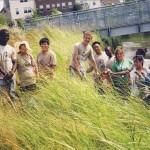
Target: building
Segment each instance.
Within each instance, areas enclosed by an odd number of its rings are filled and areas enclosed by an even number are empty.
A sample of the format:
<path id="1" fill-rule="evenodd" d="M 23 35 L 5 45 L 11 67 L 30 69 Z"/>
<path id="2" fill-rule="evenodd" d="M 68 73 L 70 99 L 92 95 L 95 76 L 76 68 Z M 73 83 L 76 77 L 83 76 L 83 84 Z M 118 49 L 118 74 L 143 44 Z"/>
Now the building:
<path id="1" fill-rule="evenodd" d="M 67 12 L 72 11 L 73 6 L 75 2 L 75 0 L 35 0 L 36 6 L 37 9 L 40 10 L 41 14 L 44 15 L 49 15 L 51 14 L 51 10 L 54 8 L 57 8 L 58 11 L 63 13 Z"/>
<path id="2" fill-rule="evenodd" d="M 103 7 L 111 5 L 116 5 L 122 2 L 122 0 L 101 0 L 101 3 Z"/>
<path id="3" fill-rule="evenodd" d="M 87 7 L 87 5 L 89 9 L 91 9 L 101 7 L 101 1 L 99 0 L 76 0 L 76 3 L 82 4 L 83 6 L 84 8 L 84 6 Z"/>
<path id="4" fill-rule="evenodd" d="M 11 15 L 12 20 L 22 18 L 26 18 L 31 16 L 33 12 L 33 10 L 37 9 L 36 8 L 35 5 L 35 1 L 33 0 L 9 0 L 9 4 Z"/>

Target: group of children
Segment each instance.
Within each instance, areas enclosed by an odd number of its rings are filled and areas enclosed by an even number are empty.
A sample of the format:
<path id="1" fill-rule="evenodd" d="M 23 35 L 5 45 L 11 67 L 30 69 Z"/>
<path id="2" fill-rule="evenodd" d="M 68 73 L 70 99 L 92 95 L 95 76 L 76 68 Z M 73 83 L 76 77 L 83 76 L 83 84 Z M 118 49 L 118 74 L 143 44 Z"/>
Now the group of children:
<path id="1" fill-rule="evenodd" d="M 83 41 L 75 44 L 74 49 L 72 54 L 72 58 L 70 66 L 70 72 L 72 76 L 78 75 L 81 79 L 86 77 L 86 73 L 89 73 L 95 70 L 94 79 L 95 83 L 101 88 L 97 89 L 101 92 L 100 93 L 105 89 L 109 89 L 113 87 L 123 96 L 129 95 L 130 94 L 134 95 L 139 96 L 143 99 L 150 99 L 150 60 L 144 58 L 146 54 L 146 49 L 138 49 L 133 60 L 124 57 L 124 51 L 122 46 L 118 46 L 115 50 L 113 55 L 113 50 L 111 47 L 107 47 L 103 52 L 101 47 L 100 42 L 96 41 L 92 44 L 92 48 L 89 44 L 91 42 L 92 38 L 92 34 L 89 32 L 84 32 L 83 39 Z M 86 59 L 89 59 L 91 62 L 90 68 L 86 69 L 84 63 Z M 93 51 L 94 49 L 95 54 L 94 56 Z"/>
<path id="2" fill-rule="evenodd" d="M 52 77 L 54 74 L 55 69 L 56 65 L 56 54 L 51 50 L 50 49 L 49 44 L 50 46 L 50 42 L 48 38 L 42 38 L 39 42 L 41 49 L 37 56 L 37 60 L 35 61 L 31 53 L 32 51 L 27 41 L 16 42 L 14 45 L 15 49 L 7 44 L 9 40 L 9 33 L 7 30 L 3 29 L 1 30 L 0 31 L 0 87 L 3 89 L 7 89 L 9 92 L 10 97 L 13 99 L 18 99 L 15 90 L 16 77 L 15 75 L 16 69 L 18 74 L 19 80 L 20 81 L 16 84 L 20 86 L 20 90 L 23 91 L 35 90 L 36 88 L 36 80 L 39 76 L 39 73 L 46 75 L 48 75 Z"/>
<path id="3" fill-rule="evenodd" d="M 71 76 L 77 76 L 81 79 L 86 78 L 86 74 L 92 72 L 94 69 L 95 73 L 93 76 L 94 80 L 97 85 L 101 85 L 100 89 L 115 87 L 116 90 L 123 95 L 127 95 L 124 93 L 130 93 L 134 95 L 139 96 L 144 99 L 150 99 L 150 94 L 150 60 L 145 59 L 146 50 L 139 48 L 133 60 L 128 59 L 124 57 L 124 51 L 122 46 L 118 46 L 113 55 L 113 50 L 111 47 L 107 47 L 103 52 L 101 47 L 100 42 L 96 41 L 90 46 L 89 44 L 92 39 L 92 34 L 89 32 L 84 32 L 83 41 L 75 44 L 72 54 L 69 70 Z M 36 89 L 36 80 L 39 76 L 39 73 L 53 77 L 55 71 L 56 63 L 56 55 L 50 48 L 50 43 L 48 38 L 42 38 L 39 42 L 40 48 L 41 46 L 41 51 L 38 53 L 36 61 L 34 59 L 31 53 L 32 51 L 27 41 L 16 42 L 14 45 L 15 49 L 7 44 L 9 39 L 9 32 L 3 28 L 0 32 L 0 87 L 8 89 L 9 93 L 12 98 L 16 98 L 15 90 L 14 86 L 16 81 L 15 72 L 17 69 L 19 80 L 16 84 L 20 86 L 20 91 L 30 91 Z M 88 69 L 86 66 L 85 62 L 88 58 L 91 63 Z M 95 53 L 94 56 L 93 49 Z"/>

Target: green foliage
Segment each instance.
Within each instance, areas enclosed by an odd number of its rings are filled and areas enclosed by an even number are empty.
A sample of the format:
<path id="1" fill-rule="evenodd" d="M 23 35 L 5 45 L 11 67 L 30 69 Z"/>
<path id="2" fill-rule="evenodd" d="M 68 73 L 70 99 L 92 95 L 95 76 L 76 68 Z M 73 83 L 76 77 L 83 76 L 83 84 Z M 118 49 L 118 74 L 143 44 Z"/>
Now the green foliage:
<path id="1" fill-rule="evenodd" d="M 57 8 L 52 8 L 51 10 L 51 14 L 54 15 L 58 15 L 59 13 L 59 12 Z"/>
<path id="2" fill-rule="evenodd" d="M 83 4 L 81 5 L 83 10 L 88 9 L 90 8 L 89 4 L 85 3 L 87 4 Z"/>
<path id="3" fill-rule="evenodd" d="M 0 14 L 0 25 L 6 25 L 7 23 L 6 17 L 2 14 Z"/>
<path id="4" fill-rule="evenodd" d="M 84 9 L 83 8 L 81 4 L 77 3 L 76 2 L 73 6 L 73 11 L 76 11 Z"/>
<path id="5" fill-rule="evenodd" d="M 24 22 L 22 18 L 18 18 L 20 19 L 16 19 L 17 25 L 19 28 L 23 29 L 24 27 Z"/>
<path id="6" fill-rule="evenodd" d="M 40 13 L 39 9 L 34 9 L 36 10 L 33 10 L 32 18 L 40 18 L 41 17 L 41 13 Z"/>
<path id="7" fill-rule="evenodd" d="M 106 46 L 110 46 L 114 48 L 115 50 L 117 46 L 121 46 L 122 45 L 122 41 L 120 37 L 109 37 L 107 38 L 103 38 L 102 42 L 103 41 L 105 45 L 106 48 Z"/>
<path id="8" fill-rule="evenodd" d="M 38 90 L 34 92 L 22 93 L 18 92 L 22 99 L 21 103 L 19 102 L 15 102 L 12 108 L 8 102 L 4 103 L 4 98 L 0 96 L 0 149 L 8 149 L 43 150 L 68 150 L 73 149 L 81 150 L 87 149 L 91 150 L 102 149 L 117 149 L 125 150 L 150 149 L 149 140 L 150 142 L 150 115 L 149 106 L 148 106 L 138 98 L 128 97 L 127 101 L 121 99 L 121 97 L 114 91 L 109 90 L 103 95 L 99 95 L 95 89 L 93 81 L 90 75 L 87 76 L 87 80 L 81 81 L 77 78 L 71 78 L 68 72 L 68 67 L 70 62 L 72 50 L 74 43 L 81 41 L 83 36 L 82 33 L 55 29 L 55 28 L 46 27 L 42 30 L 30 30 L 26 32 L 14 28 L 10 29 L 11 37 L 10 43 L 13 43 L 17 41 L 25 40 L 29 41 L 34 53 L 33 54 L 35 59 L 40 48 L 39 41 L 42 37 L 48 37 L 51 41 L 50 48 L 57 54 L 57 67 L 54 79 L 50 79 L 42 75 L 37 84 Z M 97 40 L 101 41 L 98 36 L 94 35 L 92 42 Z"/>

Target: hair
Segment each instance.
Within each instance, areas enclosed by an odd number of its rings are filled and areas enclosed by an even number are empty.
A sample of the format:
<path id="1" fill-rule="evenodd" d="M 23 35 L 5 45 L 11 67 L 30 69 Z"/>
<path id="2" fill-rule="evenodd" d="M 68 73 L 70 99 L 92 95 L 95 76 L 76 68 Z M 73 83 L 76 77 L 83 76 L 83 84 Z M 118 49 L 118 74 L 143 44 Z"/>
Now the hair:
<path id="1" fill-rule="evenodd" d="M 115 50 L 115 54 L 116 60 L 118 60 L 117 55 L 119 50 L 121 50 L 123 53 L 124 55 L 124 51 L 122 46 L 117 46 L 117 48 Z"/>
<path id="2" fill-rule="evenodd" d="M 137 60 L 141 62 L 144 62 L 144 57 L 141 55 L 137 55 L 133 57 L 133 61 L 136 61 Z"/>
<path id="3" fill-rule="evenodd" d="M 140 48 L 136 51 L 136 55 L 141 55 L 145 58 L 147 52 L 147 48 L 144 49 Z"/>
<path id="4" fill-rule="evenodd" d="M 46 44 L 50 45 L 50 42 L 48 38 L 42 38 L 39 42 L 40 46 L 42 43 L 48 43 Z"/>
<path id="5" fill-rule="evenodd" d="M 20 44 L 19 46 L 19 50 L 20 50 L 22 45 L 26 45 L 24 44 Z"/>
<path id="6" fill-rule="evenodd" d="M 110 46 L 107 46 L 105 49 L 106 52 L 110 47 L 111 51 L 113 51 L 113 48 Z"/>
<path id="7" fill-rule="evenodd" d="M 0 35 L 5 33 L 5 32 L 9 33 L 9 31 L 5 29 L 1 29 L 3 30 L 0 30 Z"/>
<path id="8" fill-rule="evenodd" d="M 92 43 L 92 47 L 96 44 L 100 45 L 100 42 L 96 41 Z"/>
<path id="9" fill-rule="evenodd" d="M 83 33 L 83 37 L 86 35 L 90 35 L 92 39 L 92 37 L 93 37 L 91 32 L 87 31 L 84 31 Z"/>

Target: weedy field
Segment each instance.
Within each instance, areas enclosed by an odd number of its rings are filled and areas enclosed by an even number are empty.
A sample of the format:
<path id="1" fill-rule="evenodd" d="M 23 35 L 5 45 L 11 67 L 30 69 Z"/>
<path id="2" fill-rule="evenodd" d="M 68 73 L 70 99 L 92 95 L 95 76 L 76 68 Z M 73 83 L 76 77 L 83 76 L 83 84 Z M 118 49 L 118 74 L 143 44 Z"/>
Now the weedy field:
<path id="1" fill-rule="evenodd" d="M 9 29 L 11 37 L 10 38 L 10 45 L 13 45 L 16 41 L 26 40 L 30 43 L 35 58 L 40 48 L 38 43 L 41 37 L 48 37 L 51 42 L 51 49 L 57 54 L 57 67 L 54 79 L 50 79 L 46 77 L 43 77 L 37 82 L 38 90 L 31 93 L 22 93 L 18 92 L 22 99 L 21 102 L 14 102 L 13 107 L 7 103 L 3 103 L 4 99 L 1 95 L 0 102 L 0 150 L 48 150 L 52 149 L 57 150 L 77 149 L 77 150 L 120 149 L 130 150 L 135 149 L 146 150 L 150 149 L 150 113 L 149 106 L 139 99 L 132 97 L 128 97 L 128 99 L 124 100 L 114 91 L 106 91 L 104 95 L 101 95 L 96 91 L 90 74 L 86 81 L 80 81 L 79 79 L 70 77 L 68 71 L 73 44 L 82 40 L 82 33 L 73 31 L 61 30 L 54 28 L 46 27 L 41 30 L 33 29 L 34 30 L 23 31 L 15 28 Z M 102 40 L 95 34 L 92 41 L 98 40 Z"/>

